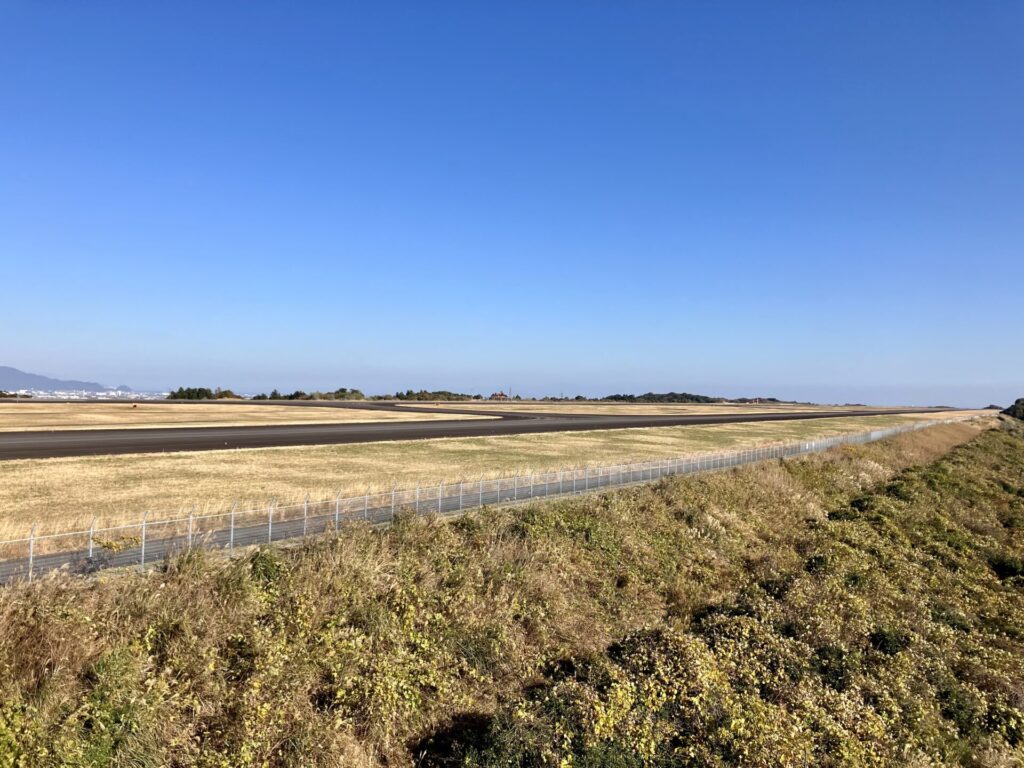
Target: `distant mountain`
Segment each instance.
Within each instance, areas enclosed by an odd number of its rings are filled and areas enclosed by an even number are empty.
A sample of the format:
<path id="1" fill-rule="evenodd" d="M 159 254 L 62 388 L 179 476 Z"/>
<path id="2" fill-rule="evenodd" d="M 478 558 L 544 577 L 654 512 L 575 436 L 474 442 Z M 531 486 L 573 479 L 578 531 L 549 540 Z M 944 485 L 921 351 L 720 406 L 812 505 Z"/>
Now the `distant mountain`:
<path id="1" fill-rule="evenodd" d="M 11 391 L 25 389 L 48 390 L 74 390 L 92 392 L 107 392 L 110 388 L 95 382 L 56 379 L 41 375 L 29 373 L 7 366 L 0 366 L 0 390 Z"/>

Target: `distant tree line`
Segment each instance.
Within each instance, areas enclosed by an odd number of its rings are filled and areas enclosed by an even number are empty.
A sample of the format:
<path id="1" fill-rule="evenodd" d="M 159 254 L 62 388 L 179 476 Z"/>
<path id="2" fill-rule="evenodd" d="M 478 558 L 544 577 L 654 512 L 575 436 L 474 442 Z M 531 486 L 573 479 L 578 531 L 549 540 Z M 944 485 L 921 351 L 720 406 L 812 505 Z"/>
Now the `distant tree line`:
<path id="1" fill-rule="evenodd" d="M 771 397 L 757 398 L 738 398 L 732 399 L 687 393 L 670 392 L 666 393 L 653 393 L 649 392 L 642 395 L 620 394 L 609 395 L 602 399 L 609 401 L 644 403 L 781 403 L 779 399 Z"/>
<path id="2" fill-rule="evenodd" d="M 11 392 L 0 390 L 0 399 L 30 399 L 32 395 L 28 394 L 20 394 L 15 392 Z"/>
<path id="3" fill-rule="evenodd" d="M 300 389 L 290 393 L 283 393 L 274 388 L 269 394 L 261 393 L 251 396 L 250 400 L 362 400 L 441 401 L 522 400 L 520 395 L 510 396 L 496 393 L 487 398 L 480 394 L 471 394 L 442 390 L 416 390 L 410 389 L 389 394 L 367 396 L 359 389 L 342 387 L 332 391 L 315 391 L 308 393 Z M 680 392 L 655 393 L 649 392 L 641 395 L 627 394 L 614 394 L 601 398 L 591 398 L 581 395 L 562 397 L 547 396 L 539 399 L 546 402 L 599 402 L 604 401 L 634 403 L 782 403 L 778 398 L 738 398 L 732 399 Z M 168 394 L 168 399 L 195 400 L 211 400 L 243 397 L 229 389 L 198 387 L 180 387 Z M 0 393 L 0 397 L 16 397 L 11 393 Z"/>
<path id="4" fill-rule="evenodd" d="M 410 389 L 405 392 L 397 392 L 393 395 L 382 395 L 372 396 L 374 400 L 433 401 L 457 401 L 482 400 L 483 396 L 479 394 L 472 394 L 458 393 L 444 390 L 432 391 L 423 390 L 415 391 Z"/>
<path id="5" fill-rule="evenodd" d="M 614 394 L 603 397 L 595 398 L 582 395 L 568 396 L 545 396 L 539 400 L 545 402 L 605 402 L 650 403 L 777 403 L 790 401 L 781 401 L 776 398 L 740 398 L 732 399 L 685 393 L 670 392 L 666 393 L 654 393 L 650 392 L 641 395 L 627 394 Z"/>
<path id="6" fill-rule="evenodd" d="M 649 392 L 641 395 L 625 394 L 615 394 L 607 396 L 603 399 L 608 401 L 638 403 L 715 403 L 726 402 L 725 398 L 700 395 L 696 394 L 671 392 L 665 393 L 655 393 Z"/>
<path id="7" fill-rule="evenodd" d="M 242 398 L 230 389 L 225 389 L 217 388 L 212 390 L 206 387 L 180 387 L 168 394 L 167 399 L 194 400 L 239 399 Z"/>
<path id="8" fill-rule="evenodd" d="M 289 394 L 284 394 L 275 389 L 270 394 L 262 393 L 252 396 L 251 400 L 364 400 L 365 396 L 363 392 L 357 389 L 351 389 L 343 387 L 331 392 L 322 392 L 318 391 L 307 393 L 301 390 L 297 390 Z"/>

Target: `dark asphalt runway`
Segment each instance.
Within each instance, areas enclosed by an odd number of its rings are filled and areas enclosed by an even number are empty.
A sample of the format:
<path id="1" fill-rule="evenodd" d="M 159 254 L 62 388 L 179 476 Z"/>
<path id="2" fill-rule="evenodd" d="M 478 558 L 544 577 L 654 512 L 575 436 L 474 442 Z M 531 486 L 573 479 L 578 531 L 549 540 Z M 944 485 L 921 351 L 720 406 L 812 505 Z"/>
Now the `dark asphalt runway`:
<path id="1" fill-rule="evenodd" d="M 498 412 L 481 410 L 474 413 L 499 417 L 486 420 L 443 420 L 427 422 L 402 422 L 283 425 L 261 426 L 7 432 L 0 432 L 0 460 L 116 454 L 222 450 L 228 449 L 356 443 L 439 438 L 488 436 L 653 427 L 798 420 L 924 412 L 944 409 L 894 409 L 668 416 L 646 415 L 586 415 L 557 413 L 558 405 L 549 413 Z M 425 405 L 397 407 L 391 403 L 328 403 L 317 401 L 309 406 L 450 413 L 451 411 Z M 266 404 L 281 405 L 286 403 L 273 401 Z M 301 401 L 292 401 L 294 405 L 307 405 Z"/>

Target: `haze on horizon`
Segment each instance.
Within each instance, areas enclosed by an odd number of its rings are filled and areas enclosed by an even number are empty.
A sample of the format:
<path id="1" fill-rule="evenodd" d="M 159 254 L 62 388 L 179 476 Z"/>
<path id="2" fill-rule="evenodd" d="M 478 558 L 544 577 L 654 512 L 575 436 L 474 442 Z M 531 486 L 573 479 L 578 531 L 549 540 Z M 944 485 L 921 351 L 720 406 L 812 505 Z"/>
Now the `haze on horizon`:
<path id="1" fill-rule="evenodd" d="M 163 7 L 126 3 L 42 4 L 18 1 L 0 7 L 0 308 L 0 363 L 35 373 L 150 389 L 206 385 L 246 391 L 356 387 L 376 393 L 415 388 L 544 395 L 681 390 L 716 395 L 885 404 L 983 406 L 1024 396 L 1024 362 L 1016 340 L 1024 323 L 1024 144 L 1024 59 L 1018 54 L 1024 10 L 1021 4 L 641 4 L 580 3 L 321 5 L 179 3 Z"/>

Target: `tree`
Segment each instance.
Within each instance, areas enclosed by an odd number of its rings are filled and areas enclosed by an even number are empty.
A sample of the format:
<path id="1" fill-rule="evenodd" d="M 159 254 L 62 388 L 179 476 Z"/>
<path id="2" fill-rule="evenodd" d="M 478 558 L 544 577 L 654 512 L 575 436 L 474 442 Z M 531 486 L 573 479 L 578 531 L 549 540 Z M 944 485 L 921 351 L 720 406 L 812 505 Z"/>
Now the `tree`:
<path id="1" fill-rule="evenodd" d="M 169 393 L 167 399 L 195 400 L 214 399 L 216 398 L 214 391 L 206 387 L 181 387 Z"/>
<path id="2" fill-rule="evenodd" d="M 1018 398 L 1013 404 L 1001 412 L 1004 414 L 1020 420 L 1024 420 L 1024 398 Z"/>

